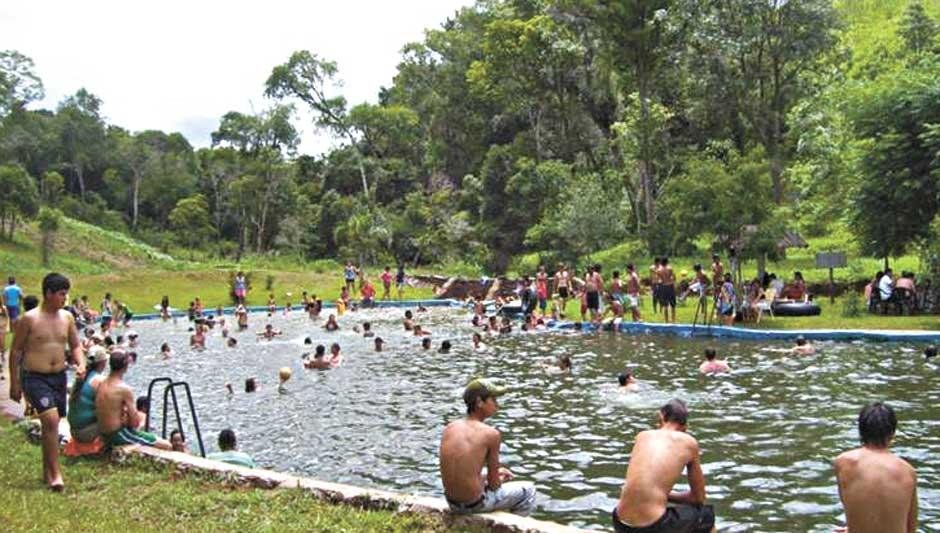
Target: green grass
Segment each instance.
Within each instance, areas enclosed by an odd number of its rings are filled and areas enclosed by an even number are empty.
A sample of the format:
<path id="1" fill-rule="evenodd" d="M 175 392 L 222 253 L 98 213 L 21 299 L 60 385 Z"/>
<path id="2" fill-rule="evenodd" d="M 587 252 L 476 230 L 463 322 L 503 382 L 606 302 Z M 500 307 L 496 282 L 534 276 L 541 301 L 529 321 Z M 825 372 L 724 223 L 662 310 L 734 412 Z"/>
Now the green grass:
<path id="1" fill-rule="evenodd" d="M 264 490 L 224 484 L 219 480 L 206 475 L 182 474 L 172 467 L 136 458 L 118 465 L 105 459 L 81 459 L 61 458 L 67 489 L 64 494 L 55 494 L 45 489 L 41 481 L 41 462 L 39 446 L 28 443 L 22 431 L 5 421 L 0 421 L 0 448 L 5 456 L 0 468 L 0 527 L 5 531 L 330 531 L 337 532 L 360 531 L 404 532 L 425 531 L 448 531 L 447 526 L 437 517 L 360 509 L 349 506 L 324 503 L 299 489 Z"/>

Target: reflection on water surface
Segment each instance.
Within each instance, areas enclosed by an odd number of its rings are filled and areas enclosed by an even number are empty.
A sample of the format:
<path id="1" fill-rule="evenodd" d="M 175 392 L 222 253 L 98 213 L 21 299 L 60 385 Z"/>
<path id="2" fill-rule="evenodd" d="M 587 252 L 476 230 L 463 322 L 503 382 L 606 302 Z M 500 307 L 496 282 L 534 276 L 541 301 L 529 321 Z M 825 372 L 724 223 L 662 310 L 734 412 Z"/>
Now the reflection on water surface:
<path id="1" fill-rule="evenodd" d="M 437 448 L 444 423 L 463 415 L 462 386 L 474 375 L 488 375 L 513 387 L 490 422 L 503 432 L 502 460 L 522 479 L 535 480 L 541 497 L 535 517 L 586 527 L 609 529 L 609 510 L 616 504 L 634 434 L 653 425 L 657 408 L 672 396 L 686 399 L 691 409 L 690 431 L 700 442 L 710 502 L 716 505 L 720 531 L 830 531 L 842 518 L 831 462 L 838 453 L 857 444 L 855 418 L 863 403 L 881 398 L 897 409 L 900 427 L 894 450 L 917 468 L 922 531 L 940 531 L 940 389 L 940 367 L 924 363 L 918 346 L 899 344 L 821 343 L 819 355 L 795 360 L 775 351 L 784 344 L 639 336 L 610 333 L 571 334 L 550 332 L 489 339 L 484 353 L 471 351 L 469 318 L 460 310 L 433 308 L 417 320 L 433 332 L 434 349 L 427 351 L 400 326 L 401 310 L 360 311 L 340 317 L 341 331 L 327 333 L 300 313 L 271 319 L 285 336 L 267 343 L 239 333 L 239 348 L 227 349 L 217 331 L 203 353 L 189 351 L 187 323 L 140 322 L 134 326 L 142 335 L 142 360 L 128 375 L 137 392 L 143 393 L 150 378 L 168 375 L 192 384 L 205 442 L 213 450 L 219 429 L 234 427 L 241 447 L 266 467 L 339 482 L 433 495 L 442 494 L 437 468 Z M 304 370 L 300 360 L 305 335 L 320 344 L 341 343 L 345 360 L 341 367 L 328 371 Z M 702 350 L 711 343 L 735 370 L 730 376 L 709 379 L 696 374 Z M 538 367 L 538 361 L 561 354 L 570 355 L 575 365 L 572 375 L 551 375 Z M 641 383 L 641 393 L 622 395 L 616 389 L 616 376 L 625 366 L 634 370 Z M 387 343 L 387 352 L 374 353 L 371 340 L 361 338 L 350 327 L 366 319 Z M 287 395 L 277 393 L 277 368 L 293 367 Z M 259 377 L 261 390 L 247 395 L 242 384 L 248 376 Z M 159 358 L 159 345 L 169 341 L 177 355 L 168 361 Z M 450 355 L 435 351 L 445 337 L 455 342 Z M 252 314 L 252 332 L 262 329 L 268 318 Z M 234 383 L 235 395 L 225 393 L 225 382 Z M 154 402 L 154 413 L 159 421 L 159 402 Z"/>

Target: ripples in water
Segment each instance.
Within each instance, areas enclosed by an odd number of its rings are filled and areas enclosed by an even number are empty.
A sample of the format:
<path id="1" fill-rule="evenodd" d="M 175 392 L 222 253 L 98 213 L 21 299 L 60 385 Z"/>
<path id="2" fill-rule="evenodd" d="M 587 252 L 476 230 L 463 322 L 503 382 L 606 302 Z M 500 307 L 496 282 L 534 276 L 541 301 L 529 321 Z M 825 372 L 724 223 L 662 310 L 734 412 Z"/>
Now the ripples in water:
<path id="1" fill-rule="evenodd" d="M 471 326 L 463 312 L 434 308 L 417 316 L 432 333 L 434 350 L 422 351 L 419 340 L 401 329 L 400 311 L 379 310 L 350 313 L 340 318 L 341 331 L 328 333 L 299 313 L 270 319 L 285 335 L 269 343 L 238 334 L 239 348 L 226 349 L 219 334 L 210 338 L 206 352 L 189 351 L 187 323 L 142 322 L 134 326 L 142 335 L 142 360 L 128 376 L 136 391 L 143 394 L 150 379 L 164 375 L 191 382 L 207 449 L 215 449 L 215 436 L 225 427 L 235 428 L 241 447 L 264 466 L 332 481 L 436 495 L 443 494 L 438 474 L 437 448 L 444 424 L 463 415 L 462 386 L 475 375 L 492 376 L 512 387 L 491 423 L 503 432 L 502 460 L 521 478 L 535 480 L 541 495 L 535 517 L 591 528 L 609 528 L 609 511 L 616 503 L 635 434 L 654 425 L 658 407 L 673 396 L 685 399 L 691 408 L 689 432 L 699 440 L 710 502 L 716 505 L 720 531 L 829 531 L 843 519 L 830 461 L 842 451 L 857 446 L 856 418 L 862 404 L 877 399 L 888 401 L 899 414 L 899 429 L 894 450 L 918 469 L 921 523 L 931 532 L 940 520 L 940 410 L 940 369 L 923 362 L 918 347 L 898 344 L 820 343 L 817 356 L 793 359 L 779 352 L 783 344 L 602 333 L 522 333 L 488 340 L 484 353 L 470 349 Z M 300 361 L 305 336 L 320 344 L 341 343 L 345 359 L 343 366 L 326 372 L 305 370 Z M 714 345 L 735 371 L 730 376 L 702 377 L 696 371 L 706 345 Z M 367 320 L 388 343 L 386 352 L 374 353 L 371 341 L 350 330 L 353 324 Z M 546 373 L 537 362 L 563 354 L 571 356 L 575 369 L 569 376 Z M 621 395 L 616 385 L 616 375 L 627 367 L 637 375 L 641 392 Z M 294 370 L 285 395 L 277 393 L 277 369 L 286 365 Z M 244 378 L 255 375 L 263 385 L 258 393 L 243 394 Z M 157 354 L 161 342 L 168 341 L 178 355 L 165 361 Z M 450 355 L 435 350 L 445 338 L 455 343 Z M 267 318 L 253 314 L 253 330 L 260 330 Z M 234 397 L 225 392 L 226 381 L 236 387 Z M 155 421 L 161 418 L 159 402 L 154 402 Z"/>

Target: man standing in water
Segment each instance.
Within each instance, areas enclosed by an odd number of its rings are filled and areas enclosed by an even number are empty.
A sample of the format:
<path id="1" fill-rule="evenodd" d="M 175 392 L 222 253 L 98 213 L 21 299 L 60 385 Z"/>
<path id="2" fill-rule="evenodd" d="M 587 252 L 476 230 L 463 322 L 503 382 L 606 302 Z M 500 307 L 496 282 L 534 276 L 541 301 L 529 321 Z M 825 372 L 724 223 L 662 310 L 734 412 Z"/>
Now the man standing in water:
<path id="1" fill-rule="evenodd" d="M 687 532 L 700 533 L 714 531 L 714 509 L 705 504 L 705 481 L 700 462 L 700 454 L 697 440 L 686 433 L 688 412 L 685 402 L 674 398 L 659 409 L 659 429 L 642 431 L 637 435 L 618 504 L 612 514 L 614 528 L 619 533 Z M 690 490 L 683 492 L 671 491 L 675 482 L 681 475 L 684 468 L 687 472 Z"/>
<path id="2" fill-rule="evenodd" d="M 847 526 L 843 531 L 850 533 L 914 533 L 917 529 L 918 502 L 916 472 L 910 464 L 891 453 L 889 447 L 895 435 L 897 424 L 895 413 L 890 407 L 880 402 L 874 402 L 864 407 L 858 416 L 858 426 L 862 447 L 841 454 L 833 463 L 838 484 L 839 494 L 845 511 Z"/>
<path id="3" fill-rule="evenodd" d="M 83 379 L 85 372 L 85 364 L 83 352 L 73 315 L 63 310 L 70 286 L 69 280 L 60 274 L 50 273 L 42 281 L 43 298 L 42 305 L 25 313 L 16 324 L 10 359 L 10 398 L 18 403 L 23 393 L 39 414 L 41 425 L 44 483 L 53 491 L 62 491 L 64 485 L 58 460 L 59 442 L 59 420 L 66 415 L 66 349 L 70 349 L 72 359 L 76 366 L 76 376 Z M 22 385 L 20 379 L 17 357 L 20 352 L 24 354 L 22 362 L 24 368 Z"/>
<path id="4" fill-rule="evenodd" d="M 453 512 L 463 514 L 505 510 L 527 515 L 534 503 L 536 493 L 534 485 L 529 482 L 502 483 L 512 479 L 512 472 L 499 464 L 500 432 L 484 423 L 485 419 L 494 415 L 498 409 L 496 397 L 504 393 L 505 389 L 494 385 L 485 379 L 475 379 L 466 386 L 463 397 L 467 408 L 467 417 L 450 423 L 445 428 L 442 435 L 439 455 L 441 476 L 446 498 Z M 486 466 L 486 474 L 481 473 Z"/>

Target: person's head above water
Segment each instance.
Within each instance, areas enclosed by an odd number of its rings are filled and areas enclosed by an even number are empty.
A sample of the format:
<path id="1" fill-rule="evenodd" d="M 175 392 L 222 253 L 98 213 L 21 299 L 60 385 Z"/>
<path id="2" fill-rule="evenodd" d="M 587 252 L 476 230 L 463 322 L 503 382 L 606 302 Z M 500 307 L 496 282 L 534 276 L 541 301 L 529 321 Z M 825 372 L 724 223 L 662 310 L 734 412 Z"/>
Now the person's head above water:
<path id="1" fill-rule="evenodd" d="M 407 319 L 411 319 L 413 318 L 413 314 L 411 310 L 406 310 L 404 314 L 405 318 Z"/>
<path id="2" fill-rule="evenodd" d="M 925 359 L 928 360 L 936 356 L 937 356 L 937 350 L 935 346 L 931 345 L 928 345 L 924 350 Z"/>
<path id="3" fill-rule="evenodd" d="M 451 342 L 448 340 L 444 340 L 441 344 L 439 351 L 441 353 L 449 353 L 450 350 L 452 346 Z"/>
<path id="4" fill-rule="evenodd" d="M 310 338 L 309 336 L 305 338 L 304 343 L 306 345 L 312 345 L 313 341 L 311 337 Z"/>
<path id="5" fill-rule="evenodd" d="M 682 400 L 676 399 L 672 399 L 659 409 L 662 424 L 674 423 L 684 428 L 687 424 L 688 414 L 688 410 L 686 405 Z"/>
<path id="6" fill-rule="evenodd" d="M 629 371 L 625 371 L 618 375 L 618 381 L 621 386 L 625 386 L 629 384 L 633 378 L 633 374 Z"/>
<path id="7" fill-rule="evenodd" d="M 503 395 L 506 391 L 506 388 L 497 386 L 487 379 L 483 378 L 478 378 L 470 382 L 465 388 L 463 397 L 467 410 L 468 415 L 474 412 L 485 402 L 491 397 L 497 397 Z"/>
<path id="8" fill-rule="evenodd" d="M 896 415 L 891 407 L 880 402 L 873 402 L 862 409 L 858 417 L 858 426 L 860 438 L 863 445 L 881 448 L 887 447 L 895 435 L 897 424 Z"/>
<path id="9" fill-rule="evenodd" d="M 802 346 L 806 344 L 806 340 L 804 336 L 800 335 L 796 338 L 796 343 L 798 346 Z"/>
<path id="10" fill-rule="evenodd" d="M 717 355 L 715 349 L 711 348 L 706 348 L 704 352 L 704 357 L 705 355 L 706 360 L 711 361 L 715 359 Z"/>
<path id="11" fill-rule="evenodd" d="M 237 443 L 236 437 L 234 431 L 231 429 L 224 429 L 219 433 L 218 442 L 219 449 L 222 451 L 227 451 L 236 449 Z"/>
<path id="12" fill-rule="evenodd" d="M 428 337 L 424 337 L 422 340 L 421 344 L 422 348 L 426 350 L 430 349 L 431 345 L 431 339 Z"/>
<path id="13" fill-rule="evenodd" d="M 570 356 L 566 355 L 563 355 L 558 358 L 558 365 L 560 369 L 565 370 L 570 370 L 572 367 L 572 362 Z"/>

